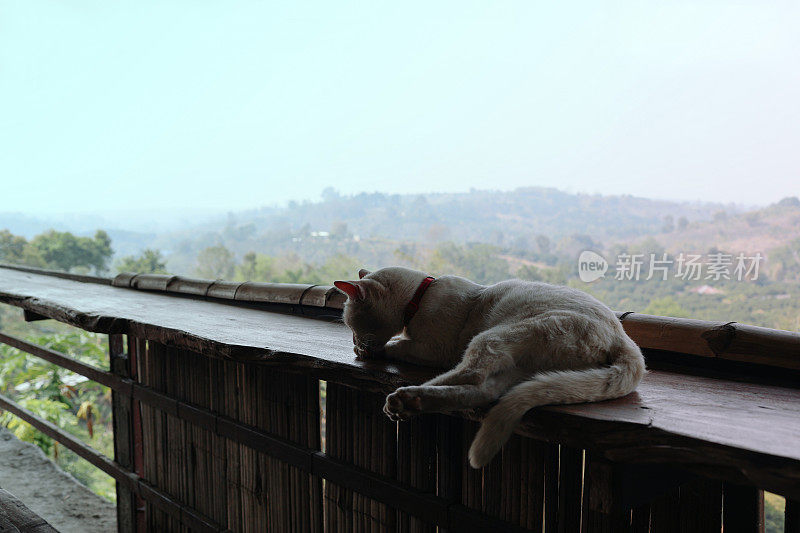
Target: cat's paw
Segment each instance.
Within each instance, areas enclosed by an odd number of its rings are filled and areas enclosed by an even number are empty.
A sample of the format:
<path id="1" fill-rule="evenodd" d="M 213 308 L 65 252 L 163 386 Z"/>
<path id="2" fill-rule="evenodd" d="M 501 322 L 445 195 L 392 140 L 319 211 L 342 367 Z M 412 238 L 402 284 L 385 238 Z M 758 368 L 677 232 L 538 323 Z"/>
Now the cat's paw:
<path id="1" fill-rule="evenodd" d="M 354 352 L 359 359 L 365 359 L 369 358 L 369 351 L 366 349 L 355 344 L 354 348 Z"/>
<path id="2" fill-rule="evenodd" d="M 366 348 L 355 345 L 354 348 L 354 352 L 358 359 L 366 360 L 369 359 L 386 359 L 386 353 L 384 348 Z"/>
<path id="3" fill-rule="evenodd" d="M 421 397 L 409 391 L 410 388 L 401 388 L 387 396 L 383 410 L 386 415 L 394 421 L 401 421 L 406 420 L 412 416 L 421 412 Z"/>

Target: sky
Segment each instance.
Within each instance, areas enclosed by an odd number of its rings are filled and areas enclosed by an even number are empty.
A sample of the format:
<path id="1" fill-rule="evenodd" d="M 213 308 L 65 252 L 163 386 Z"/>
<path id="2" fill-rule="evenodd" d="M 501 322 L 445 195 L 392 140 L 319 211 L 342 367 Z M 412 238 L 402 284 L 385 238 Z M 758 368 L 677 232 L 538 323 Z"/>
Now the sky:
<path id="1" fill-rule="evenodd" d="M 367 191 L 417 193 L 546 186 L 573 192 L 638 195 L 652 198 L 766 204 L 800 191 L 800 2 L 633 1 L 629 2 L 312 2 L 41 0 L 2 0 L 0 14 L 0 212 L 48 213 L 145 209 L 232 210 L 318 198 L 329 185 L 346 194 Z"/>

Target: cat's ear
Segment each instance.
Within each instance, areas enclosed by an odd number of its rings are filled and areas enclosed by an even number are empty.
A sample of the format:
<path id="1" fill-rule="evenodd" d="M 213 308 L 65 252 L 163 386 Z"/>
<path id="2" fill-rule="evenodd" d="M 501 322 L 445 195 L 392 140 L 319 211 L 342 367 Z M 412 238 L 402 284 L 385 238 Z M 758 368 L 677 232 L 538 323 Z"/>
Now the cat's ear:
<path id="1" fill-rule="evenodd" d="M 358 273 L 359 277 L 359 279 L 361 279 L 370 274 L 371 272 L 365 269 L 360 269 Z"/>
<path id="2" fill-rule="evenodd" d="M 335 281 L 334 284 L 335 287 L 347 295 L 349 299 L 356 301 L 363 300 L 365 296 L 364 288 L 356 282 L 346 281 Z"/>

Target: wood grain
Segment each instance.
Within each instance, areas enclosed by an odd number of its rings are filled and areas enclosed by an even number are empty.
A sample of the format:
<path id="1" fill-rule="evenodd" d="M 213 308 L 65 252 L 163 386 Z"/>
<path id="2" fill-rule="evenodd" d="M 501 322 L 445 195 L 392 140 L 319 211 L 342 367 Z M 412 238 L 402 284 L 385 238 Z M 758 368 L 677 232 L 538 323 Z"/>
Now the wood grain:
<path id="1" fill-rule="evenodd" d="M 29 509 L 19 500 L 6 490 L 0 489 L 0 531 L 11 533 L 57 533 L 57 530 L 44 520 Z"/>

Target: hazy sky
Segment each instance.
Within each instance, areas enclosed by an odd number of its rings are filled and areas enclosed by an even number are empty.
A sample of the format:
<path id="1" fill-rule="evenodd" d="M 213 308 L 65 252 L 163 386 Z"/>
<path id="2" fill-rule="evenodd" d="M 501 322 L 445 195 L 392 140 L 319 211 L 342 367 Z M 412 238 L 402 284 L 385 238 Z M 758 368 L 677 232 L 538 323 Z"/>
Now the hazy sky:
<path id="1" fill-rule="evenodd" d="M 800 14 L 799 2 L 542 2 L 404 2 L 70 1 L 2 0 L 0 14 L 0 211 L 55 212 L 178 206 L 231 209 L 281 203 L 289 199 L 316 199 L 329 184 L 346 193 L 363 191 L 412 192 L 551 186 L 575 192 L 626 193 L 650 197 L 764 203 L 800 193 Z"/>

